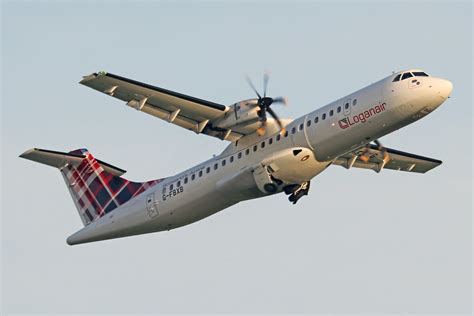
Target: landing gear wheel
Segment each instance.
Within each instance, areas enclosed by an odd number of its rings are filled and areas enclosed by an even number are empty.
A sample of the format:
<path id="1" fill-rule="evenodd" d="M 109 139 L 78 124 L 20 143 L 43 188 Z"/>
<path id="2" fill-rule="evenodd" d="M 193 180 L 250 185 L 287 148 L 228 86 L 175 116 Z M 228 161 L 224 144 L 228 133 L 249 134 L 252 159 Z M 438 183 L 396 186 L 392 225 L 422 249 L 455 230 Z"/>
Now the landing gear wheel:
<path id="1" fill-rule="evenodd" d="M 276 185 L 272 183 L 268 183 L 264 185 L 264 189 L 269 193 L 275 193 L 277 190 L 278 189 Z"/>

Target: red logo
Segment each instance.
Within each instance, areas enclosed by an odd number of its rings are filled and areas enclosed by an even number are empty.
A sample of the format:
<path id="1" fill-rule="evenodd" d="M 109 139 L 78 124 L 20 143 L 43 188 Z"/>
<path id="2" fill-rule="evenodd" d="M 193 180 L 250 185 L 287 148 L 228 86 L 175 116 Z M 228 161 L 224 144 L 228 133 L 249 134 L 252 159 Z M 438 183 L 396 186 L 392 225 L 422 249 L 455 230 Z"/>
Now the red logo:
<path id="1" fill-rule="evenodd" d="M 366 123 L 369 118 L 386 110 L 385 105 L 386 107 L 386 103 L 385 102 L 377 105 L 365 111 L 351 117 L 347 117 L 338 121 L 338 124 L 341 129 L 345 129 L 359 123 Z"/>

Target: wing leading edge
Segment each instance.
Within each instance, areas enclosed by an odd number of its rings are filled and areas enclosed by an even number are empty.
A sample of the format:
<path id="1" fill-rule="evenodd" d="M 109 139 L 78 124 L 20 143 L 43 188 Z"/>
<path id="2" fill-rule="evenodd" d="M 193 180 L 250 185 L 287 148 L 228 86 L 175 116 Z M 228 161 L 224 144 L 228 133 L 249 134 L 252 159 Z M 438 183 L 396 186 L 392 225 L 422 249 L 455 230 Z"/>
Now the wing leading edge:
<path id="1" fill-rule="evenodd" d="M 176 92 L 105 72 L 99 72 L 83 77 L 80 83 L 91 88 L 124 101 L 127 105 L 131 107 L 192 131 L 227 140 L 235 141 L 243 135 L 234 131 L 231 132 L 213 127 L 213 121 L 221 117 L 229 110 L 228 106 L 201 99 Z"/>
<path id="2" fill-rule="evenodd" d="M 379 172 L 383 169 L 389 169 L 401 171 L 420 173 L 424 173 L 442 164 L 442 161 L 435 159 L 401 151 L 389 148 L 385 148 L 386 152 L 388 155 L 384 162 L 384 153 L 375 145 L 371 143 L 367 153 L 365 147 L 360 148 L 352 152 L 343 155 L 335 159 L 334 164 L 342 166 L 348 169 L 352 167 L 359 168 L 370 169 Z M 364 154 L 368 158 L 367 162 L 361 159 Z"/>

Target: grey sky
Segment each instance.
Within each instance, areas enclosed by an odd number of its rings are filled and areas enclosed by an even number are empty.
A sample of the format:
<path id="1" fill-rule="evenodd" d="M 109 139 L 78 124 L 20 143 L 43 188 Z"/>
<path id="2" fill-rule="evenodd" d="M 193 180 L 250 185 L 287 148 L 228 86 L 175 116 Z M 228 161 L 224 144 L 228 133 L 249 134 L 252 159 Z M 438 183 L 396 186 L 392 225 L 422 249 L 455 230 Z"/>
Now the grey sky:
<path id="1" fill-rule="evenodd" d="M 2 1 L 2 313 L 150 313 L 196 312 L 415 313 L 469 313 L 471 307 L 472 143 L 472 5 L 470 1 L 422 2 L 392 2 L 382 6 L 376 2 L 237 2 L 226 5 L 216 2 L 180 3 L 162 2 L 24 2 Z M 126 177 L 136 181 L 168 176 L 224 150 L 225 142 L 194 134 L 128 108 L 123 103 L 77 84 L 82 76 L 100 69 L 224 104 L 254 96 L 241 75 L 248 71 L 259 86 L 264 68 L 271 70 L 269 94 L 288 96 L 290 106 L 276 109 L 282 117 L 297 117 L 400 69 L 420 67 L 429 73 L 453 81 L 453 95 L 442 107 L 421 121 L 381 139 L 386 146 L 441 159 L 444 165 L 424 175 L 388 171 L 380 173 L 332 167 L 312 182 L 310 194 L 293 207 L 283 195 L 242 203 L 197 223 L 173 231 L 71 247 L 66 245 L 65 238 L 83 226 L 58 171 L 16 157 L 26 149 L 36 147 L 67 151 L 85 146 L 98 158 L 128 170 Z"/>

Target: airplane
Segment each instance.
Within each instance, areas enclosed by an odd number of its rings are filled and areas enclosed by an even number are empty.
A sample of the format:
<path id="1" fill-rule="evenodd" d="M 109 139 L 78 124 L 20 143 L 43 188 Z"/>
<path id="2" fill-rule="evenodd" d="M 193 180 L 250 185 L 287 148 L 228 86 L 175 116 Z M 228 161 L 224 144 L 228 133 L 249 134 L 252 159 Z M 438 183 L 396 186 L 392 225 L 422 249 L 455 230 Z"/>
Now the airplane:
<path id="1" fill-rule="evenodd" d="M 83 223 L 84 227 L 67 238 L 67 244 L 72 245 L 141 234 L 170 230 L 193 223 L 240 202 L 284 192 L 292 204 L 308 194 L 311 180 L 331 165 L 372 170 L 378 173 L 385 169 L 418 173 L 424 173 L 442 164 L 439 160 L 384 147 L 378 139 L 426 116 L 437 108 L 449 98 L 453 87 L 451 81 L 431 76 L 419 69 L 407 69 L 393 74 L 296 119 L 280 119 L 272 108 L 273 104 L 286 104 L 286 98 L 267 96 L 268 74 L 264 75 L 263 94 L 259 93 L 249 78 L 247 80 L 257 97 L 225 105 L 186 95 L 102 71 L 82 77 L 81 84 L 125 102 L 128 106 L 194 132 L 218 138 L 229 143 L 222 153 L 173 176 L 142 182 L 133 182 L 122 177 L 126 171 L 95 158 L 86 148 L 63 152 L 34 148 L 22 153 L 20 157 L 58 168 L 63 177 Z"/>

